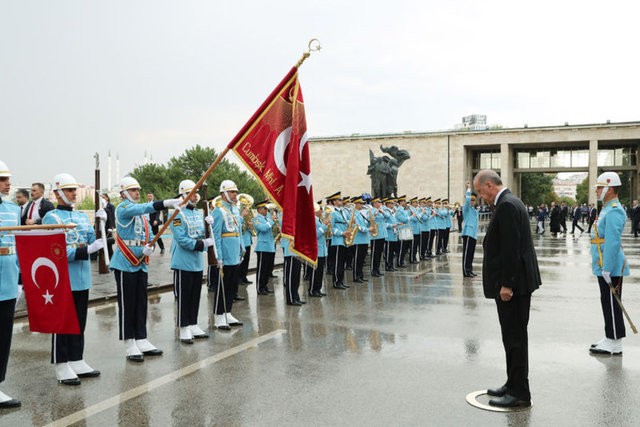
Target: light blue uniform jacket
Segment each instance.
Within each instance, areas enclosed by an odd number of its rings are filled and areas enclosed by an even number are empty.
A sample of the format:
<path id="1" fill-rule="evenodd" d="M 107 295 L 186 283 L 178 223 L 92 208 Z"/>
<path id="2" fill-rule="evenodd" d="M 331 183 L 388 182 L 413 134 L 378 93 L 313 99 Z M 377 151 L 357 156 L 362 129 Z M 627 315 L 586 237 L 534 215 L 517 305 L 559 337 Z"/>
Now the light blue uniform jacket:
<path id="1" fill-rule="evenodd" d="M 272 228 L 275 222 L 270 217 L 258 214 L 258 215 L 254 217 L 253 224 L 257 234 L 257 242 L 255 250 L 257 252 L 262 252 L 275 253 L 275 241 L 273 235 Z"/>
<path id="2" fill-rule="evenodd" d="M 344 241 L 343 235 L 346 230 L 350 220 L 350 216 L 349 211 L 345 208 L 341 207 L 336 209 L 331 213 L 332 233 L 331 242 L 332 246 L 345 246 Z"/>
<path id="3" fill-rule="evenodd" d="M 0 232 L 0 247 L 7 248 L 13 248 L 14 253 L 10 255 L 0 255 L 0 301 L 10 300 L 17 298 L 18 290 L 18 282 L 19 268 L 17 256 L 15 252 L 15 239 L 13 235 L 4 232 Z M 20 207 L 9 201 L 3 201 L 0 204 L 0 219 L 2 226 L 19 226 L 21 213 Z"/>
<path id="4" fill-rule="evenodd" d="M 65 233 L 69 275 L 72 291 L 83 291 L 91 288 L 92 284 L 90 260 L 87 250 L 87 245 L 95 241 L 95 232 L 89 221 L 87 214 L 60 206 L 56 209 L 47 212 L 42 220 L 42 224 L 68 224 L 73 223 L 77 224 L 75 228 L 69 229 Z"/>
<path id="5" fill-rule="evenodd" d="M 471 191 L 467 190 L 465 198 L 465 202 L 462 208 L 463 218 L 463 229 L 461 235 L 471 237 L 477 240 L 478 229 L 478 212 L 476 208 L 471 205 Z"/>
<path id="6" fill-rule="evenodd" d="M 205 238 L 205 224 L 202 212 L 189 206 L 187 206 L 178 213 L 170 225 L 173 236 L 171 248 L 171 269 L 194 272 L 203 271 L 203 252 L 205 249 L 202 239 Z"/>
<path id="7" fill-rule="evenodd" d="M 365 208 L 354 212 L 355 217 L 355 221 L 357 224 L 357 231 L 353 243 L 354 245 L 365 244 L 369 245 L 370 241 L 370 236 L 369 229 L 370 225 L 369 214 L 369 210 Z"/>
<path id="8" fill-rule="evenodd" d="M 622 234 L 626 220 L 626 214 L 617 198 L 606 203 L 602 209 L 592 229 L 591 236 L 592 242 L 591 246 L 592 266 L 592 271 L 594 275 L 601 276 L 603 271 L 608 271 L 612 277 L 628 276 L 630 272 L 628 264 L 621 246 L 621 240 Z M 594 243 L 596 238 L 596 228 L 599 239 L 604 239 L 604 243 L 600 243 L 600 250 L 598 250 L 598 244 Z"/>
<path id="9" fill-rule="evenodd" d="M 326 257 L 328 252 L 327 253 L 327 248 L 325 234 L 327 230 L 327 225 L 323 224 L 317 216 L 315 219 L 316 225 L 316 229 L 318 249 L 318 257 Z"/>
<path id="10" fill-rule="evenodd" d="M 381 207 L 380 211 L 376 210 L 371 210 L 374 214 L 375 221 L 378 226 L 378 234 L 376 238 L 372 238 L 372 240 L 386 239 L 387 235 L 387 220 L 391 215 L 391 211 L 385 207 Z"/>
<path id="11" fill-rule="evenodd" d="M 218 207 L 212 211 L 213 222 L 212 227 L 213 231 L 213 235 L 218 253 L 218 258 L 224 265 L 231 266 L 239 265 L 241 261 L 244 248 L 243 241 L 241 235 L 242 220 L 238 208 L 224 200 L 221 207 Z"/>

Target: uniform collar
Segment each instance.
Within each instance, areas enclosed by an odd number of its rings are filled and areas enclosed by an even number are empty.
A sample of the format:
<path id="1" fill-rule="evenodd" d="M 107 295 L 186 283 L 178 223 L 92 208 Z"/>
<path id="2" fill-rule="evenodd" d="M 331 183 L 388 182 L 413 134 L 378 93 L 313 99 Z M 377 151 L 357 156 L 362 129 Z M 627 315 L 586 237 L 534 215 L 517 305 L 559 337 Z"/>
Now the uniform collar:
<path id="1" fill-rule="evenodd" d="M 619 199 L 617 198 L 613 198 L 615 199 L 610 200 L 604 204 L 605 208 L 607 206 L 609 206 L 616 202 L 619 202 Z"/>
<path id="2" fill-rule="evenodd" d="M 71 211 L 73 210 L 73 208 L 69 206 L 63 205 L 58 205 L 57 208 L 58 210 Z"/>

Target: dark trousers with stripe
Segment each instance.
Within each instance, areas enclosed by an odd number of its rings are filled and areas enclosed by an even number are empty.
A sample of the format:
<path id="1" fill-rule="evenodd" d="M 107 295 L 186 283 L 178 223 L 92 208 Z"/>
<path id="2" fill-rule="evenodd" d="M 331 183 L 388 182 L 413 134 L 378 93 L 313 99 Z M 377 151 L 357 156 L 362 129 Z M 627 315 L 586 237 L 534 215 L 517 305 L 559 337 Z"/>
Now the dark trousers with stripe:
<path id="1" fill-rule="evenodd" d="M 437 231 L 437 235 L 436 240 L 437 238 L 436 245 L 436 254 L 440 254 L 444 252 L 444 245 L 445 229 L 438 229 Z"/>
<path id="2" fill-rule="evenodd" d="M 462 264 L 463 270 L 463 274 L 467 274 L 473 273 L 473 267 L 472 265 L 475 252 L 476 245 L 476 241 L 473 237 L 467 236 L 462 236 L 463 242 Z"/>
<path id="3" fill-rule="evenodd" d="M 298 258 L 291 256 L 286 256 L 284 259 L 284 266 L 283 279 L 286 301 L 289 303 L 300 300 L 299 291 L 301 267 L 301 263 Z"/>
<path id="4" fill-rule="evenodd" d="M 134 339 L 143 339 L 147 338 L 147 333 L 146 326 L 148 302 L 147 295 L 147 283 L 148 277 L 147 273 L 141 270 L 133 272 L 126 272 L 118 269 L 114 270 L 117 286 L 117 293 L 119 317 L 119 340 Z"/>
<path id="5" fill-rule="evenodd" d="M 371 240 L 371 273 L 380 274 L 380 264 L 382 256 L 385 246 L 385 241 L 383 237 L 379 239 Z"/>
<path id="6" fill-rule="evenodd" d="M 248 271 L 251 251 L 251 246 L 249 245 L 250 246 L 245 246 L 245 252 L 242 260 L 240 266 L 240 280 L 242 281 L 246 279 Z"/>
<path id="7" fill-rule="evenodd" d="M 428 255 L 429 251 L 428 242 L 429 244 L 429 238 L 430 232 L 428 231 L 422 231 L 420 237 L 420 255 L 422 259 L 426 259 Z"/>
<path id="8" fill-rule="evenodd" d="M 256 253 L 257 259 L 256 282 L 256 289 L 258 292 L 267 290 L 270 277 L 273 268 L 275 256 L 275 252 L 265 252 L 261 251 Z"/>
<path id="9" fill-rule="evenodd" d="M 399 266 L 404 266 L 405 264 L 405 258 L 407 254 L 410 250 L 413 242 L 412 240 L 400 240 L 399 243 L 398 257 L 397 264 Z"/>
<path id="10" fill-rule="evenodd" d="M 331 248 L 335 248 L 333 260 L 334 264 L 334 273 L 333 284 L 335 285 L 339 283 L 343 283 L 344 277 L 344 260 L 347 249 L 349 249 L 344 246 L 340 245 L 336 245 Z"/>
<path id="11" fill-rule="evenodd" d="M 530 308 L 531 295 L 520 296 L 515 294 L 510 301 L 502 301 L 499 296 L 496 299 L 497 310 L 501 328 L 503 345 L 505 350 L 507 374 L 507 379 L 506 386 L 509 394 L 524 400 L 530 400 L 530 392 L 528 378 L 528 334 L 527 330 Z"/>
<path id="12" fill-rule="evenodd" d="M 418 255 L 420 247 L 421 238 L 421 234 L 413 234 L 413 241 L 412 241 L 410 261 L 415 262 L 419 261 L 418 260 Z"/>
<path id="13" fill-rule="evenodd" d="M 609 286 L 602 276 L 597 276 L 600 290 L 602 308 L 605 326 L 605 337 L 612 339 L 619 339 L 625 337 L 626 333 L 622 311 L 618 303 L 612 293 Z M 611 281 L 617 292 L 622 301 L 622 277 L 611 277 Z"/>
<path id="14" fill-rule="evenodd" d="M 331 243 L 331 239 L 327 239 L 327 255 L 326 268 L 328 273 L 332 275 L 335 274 L 335 266 L 336 246 L 332 245 Z"/>
<path id="15" fill-rule="evenodd" d="M 351 269 L 353 270 L 355 255 L 355 245 L 351 245 L 353 246 L 346 247 L 345 255 L 344 259 L 345 269 Z"/>
<path id="16" fill-rule="evenodd" d="M 233 304 L 234 298 L 237 293 L 240 274 L 240 266 L 238 265 L 228 266 L 230 265 L 223 265 L 222 274 L 218 274 L 218 280 L 216 290 L 214 314 L 219 315 L 231 312 Z"/>
<path id="17" fill-rule="evenodd" d="M 353 269 L 352 274 L 353 272 L 353 281 L 364 277 L 363 270 L 364 264 L 368 249 L 368 244 L 358 244 L 353 246 L 354 256 Z"/>
<path id="18" fill-rule="evenodd" d="M 203 275 L 202 271 L 194 271 L 174 270 L 173 281 L 174 279 L 174 287 L 177 299 L 177 304 L 178 314 L 176 318 L 178 328 L 197 324 L 201 293 Z"/>
<path id="19" fill-rule="evenodd" d="M 445 228 L 443 242 L 443 251 L 447 251 L 448 250 L 448 246 L 450 233 L 450 228 Z"/>
<path id="20" fill-rule="evenodd" d="M 12 338 L 16 298 L 12 299 L 0 301 L 0 383 L 4 381 L 7 369 Z"/>
<path id="21" fill-rule="evenodd" d="M 437 229 L 433 229 L 429 231 L 429 234 L 427 246 L 427 252 L 429 256 L 433 256 L 434 254 L 433 249 L 434 243 L 437 239 Z"/>
<path id="22" fill-rule="evenodd" d="M 83 359 L 84 343 L 84 332 L 86 325 L 89 290 L 83 290 L 81 291 L 72 291 L 74 302 L 80 330 L 80 334 L 52 334 L 51 363 L 65 363 L 71 361 L 78 361 Z"/>
<path id="23" fill-rule="evenodd" d="M 396 258 L 399 246 L 399 241 L 385 241 L 385 250 L 384 254 L 385 262 L 385 269 L 388 270 L 392 269 L 394 266 L 394 259 Z"/>
<path id="24" fill-rule="evenodd" d="M 319 256 L 317 260 L 317 265 L 315 269 L 314 269 L 309 266 L 306 268 L 310 268 L 309 275 L 309 293 L 320 292 L 322 288 L 323 282 L 324 271 L 327 257 L 321 257 Z"/>

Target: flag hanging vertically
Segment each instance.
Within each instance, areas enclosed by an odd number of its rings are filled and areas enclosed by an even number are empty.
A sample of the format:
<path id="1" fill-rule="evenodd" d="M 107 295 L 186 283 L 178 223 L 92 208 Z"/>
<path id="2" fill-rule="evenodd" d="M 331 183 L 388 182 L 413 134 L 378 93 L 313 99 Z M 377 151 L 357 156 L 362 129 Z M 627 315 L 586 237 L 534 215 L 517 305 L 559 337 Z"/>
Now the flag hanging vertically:
<path id="1" fill-rule="evenodd" d="M 269 195 L 282 211 L 282 235 L 291 239 L 290 249 L 306 261 L 315 265 L 317 258 L 317 244 L 309 154 L 303 96 L 298 79 L 298 68 L 294 66 L 228 145 L 258 179 Z"/>
<path id="2" fill-rule="evenodd" d="M 33 332 L 64 334 L 79 334 L 80 330 L 69 278 L 65 235 L 62 231 L 15 232 L 16 246 L 27 307 L 30 329 Z"/>

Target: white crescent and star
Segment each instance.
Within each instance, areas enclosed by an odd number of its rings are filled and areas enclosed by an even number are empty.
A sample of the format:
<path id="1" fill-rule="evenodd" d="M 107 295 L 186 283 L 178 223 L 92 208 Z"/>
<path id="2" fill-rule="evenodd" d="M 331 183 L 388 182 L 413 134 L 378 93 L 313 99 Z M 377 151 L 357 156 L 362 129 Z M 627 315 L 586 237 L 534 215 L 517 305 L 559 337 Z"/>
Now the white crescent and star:
<path id="1" fill-rule="evenodd" d="M 287 169 L 284 157 L 285 151 L 290 142 L 291 137 L 292 127 L 288 127 L 279 134 L 275 142 L 274 149 L 274 160 L 279 171 L 286 176 Z M 298 185 L 298 187 L 305 187 L 309 194 L 312 183 L 311 185 L 311 174 L 306 174 L 300 171 L 301 180 Z M 307 131 L 305 131 L 300 140 L 299 151 L 300 160 L 302 160 L 303 151 L 308 141 Z"/>
<path id="2" fill-rule="evenodd" d="M 51 269 L 54 273 L 56 281 L 55 279 L 54 289 L 57 288 L 59 281 L 59 273 L 57 268 L 54 262 L 47 258 L 43 257 L 38 257 L 33 263 L 31 269 L 31 278 L 35 286 L 40 289 L 36 279 L 36 273 L 39 267 L 45 267 Z M 45 304 L 53 304 L 52 297 L 53 299 L 54 294 L 50 294 L 48 288 L 45 293 L 42 295 L 45 300 Z"/>

